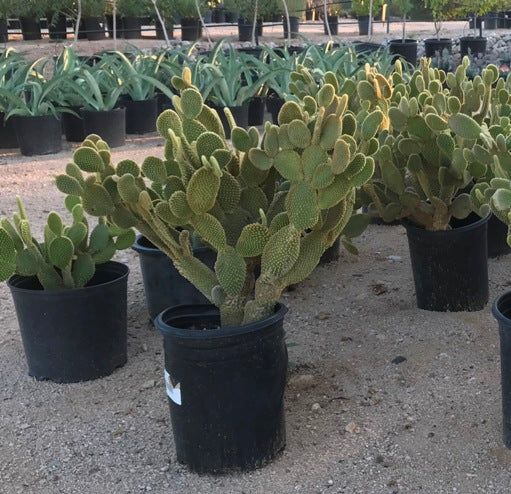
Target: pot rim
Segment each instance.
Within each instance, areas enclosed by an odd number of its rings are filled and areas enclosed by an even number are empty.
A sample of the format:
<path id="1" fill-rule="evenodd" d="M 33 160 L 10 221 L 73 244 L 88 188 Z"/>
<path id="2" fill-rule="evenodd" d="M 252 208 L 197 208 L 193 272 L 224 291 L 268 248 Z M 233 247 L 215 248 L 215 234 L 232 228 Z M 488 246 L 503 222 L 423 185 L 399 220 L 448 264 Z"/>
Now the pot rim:
<path id="1" fill-rule="evenodd" d="M 491 211 L 490 213 L 485 216 L 467 225 L 449 230 L 426 230 L 426 229 L 416 225 L 407 218 L 401 220 L 402 225 L 407 229 L 419 231 L 427 232 L 433 235 L 447 234 L 457 232 L 457 233 L 462 232 L 476 228 L 482 224 L 488 222 L 492 215 Z"/>
<path id="2" fill-rule="evenodd" d="M 487 41 L 487 37 L 475 36 L 477 37 L 471 36 L 464 36 L 459 38 L 460 41 Z"/>
<path id="3" fill-rule="evenodd" d="M 156 247 L 148 247 L 141 244 L 140 241 L 144 239 L 150 242 L 145 236 L 141 235 L 137 235 L 136 239 L 134 243 L 131 247 L 133 250 L 140 254 L 143 253 L 143 254 L 155 256 L 164 255 L 166 256 L 166 254 Z M 198 253 L 207 251 L 212 249 L 206 246 L 194 247 L 193 251 Z"/>
<path id="4" fill-rule="evenodd" d="M 90 286 L 78 288 L 54 290 L 34 289 L 20 287 L 14 284 L 17 280 L 22 281 L 36 277 L 30 276 L 13 275 L 6 282 L 11 292 L 15 292 L 41 294 L 45 296 L 58 297 L 68 296 L 78 294 L 82 292 L 90 291 L 98 288 L 108 286 L 128 277 L 130 270 L 126 264 L 116 261 L 109 261 L 106 263 L 101 264 L 97 266 L 104 266 L 108 265 L 114 267 L 118 272 L 116 273 L 114 278 L 108 281 Z"/>
<path id="5" fill-rule="evenodd" d="M 402 38 L 397 38 L 399 39 L 392 39 L 389 41 L 389 45 L 392 44 L 410 45 L 414 44 L 418 44 L 418 39 L 406 38 L 405 37 L 404 42 Z"/>
<path id="6" fill-rule="evenodd" d="M 155 327 L 165 336 L 170 336 L 188 340 L 201 339 L 200 340 L 229 338 L 233 336 L 246 335 L 250 334 L 272 325 L 284 319 L 285 314 L 288 312 L 288 308 L 283 304 L 277 301 L 275 313 L 261 320 L 246 325 L 222 327 L 215 329 L 201 330 L 180 328 L 171 326 L 164 322 L 164 316 L 173 311 L 188 307 L 195 309 L 195 313 L 183 314 L 183 316 L 201 318 L 201 309 L 204 311 L 211 310 L 220 311 L 217 307 L 211 304 L 201 304 L 193 306 L 187 305 L 182 305 L 170 307 L 164 310 L 155 318 L 154 323 Z"/>
<path id="7" fill-rule="evenodd" d="M 444 43 L 449 42 L 452 44 L 453 39 L 451 38 L 438 38 L 440 39 L 434 38 L 428 38 L 424 40 L 424 43 L 432 43 L 430 44 L 439 43 Z"/>
<path id="8" fill-rule="evenodd" d="M 507 298 L 511 298 L 511 290 L 508 290 L 497 297 L 494 301 L 492 305 L 492 313 L 495 319 L 499 322 L 506 323 L 508 326 L 511 322 L 511 318 L 505 316 L 500 310 L 499 306 L 502 301 Z"/>

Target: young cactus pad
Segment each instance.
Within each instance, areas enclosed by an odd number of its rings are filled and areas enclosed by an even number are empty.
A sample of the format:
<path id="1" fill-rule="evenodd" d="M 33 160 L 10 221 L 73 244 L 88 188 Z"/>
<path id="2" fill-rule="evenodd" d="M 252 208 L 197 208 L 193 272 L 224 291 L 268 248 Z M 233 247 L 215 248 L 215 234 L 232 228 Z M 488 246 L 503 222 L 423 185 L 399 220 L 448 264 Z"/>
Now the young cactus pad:
<path id="1" fill-rule="evenodd" d="M 13 215 L 12 222 L 5 218 L 0 220 L 0 281 L 4 281 L 14 274 L 25 276 L 36 276 L 44 290 L 72 289 L 85 286 L 93 277 L 96 265 L 109 261 L 118 249 L 128 248 L 133 243 L 135 236 L 133 230 L 123 230 L 114 225 L 108 226 L 104 218 L 100 218 L 98 223 L 89 234 L 89 227 L 83 213 L 83 207 L 75 196 L 68 196 L 66 203 L 74 219 L 70 226 L 65 226 L 60 216 L 55 212 L 49 213 L 44 230 L 44 241 L 40 243 L 33 238 L 29 222 L 21 199 L 17 197 L 18 212 Z"/>
<path id="2" fill-rule="evenodd" d="M 228 145 L 217 113 L 204 105 L 201 94 L 191 83 L 190 73 L 186 68 L 181 78 L 174 78 L 172 82 L 181 95 L 174 97 L 174 109 L 163 112 L 157 120 L 158 131 L 166 140 L 164 159 L 148 156 L 140 166 L 132 160 L 123 160 L 115 166 L 106 160 L 107 152 L 96 136 L 89 137 L 74 154 L 75 168 L 57 178 L 57 186 L 64 192 L 80 196 L 85 211 L 91 214 L 106 214 L 111 221 L 122 228 L 134 227 L 171 258 L 180 273 L 194 284 L 211 302 L 220 308 L 222 326 L 246 324 L 271 316 L 284 288 L 308 276 L 318 263 L 321 255 L 342 232 L 352 215 L 356 189 L 370 179 L 374 169 L 373 159 L 360 152 L 360 138 L 355 125 L 343 136 L 343 122 L 346 117 L 347 97 L 338 97 L 332 85 L 324 84 L 314 97 L 302 102 L 286 102 L 279 114 L 279 126 L 267 124 L 262 138 L 256 128 L 244 129 L 236 127 L 231 115 L 226 112 L 232 128 L 232 146 Z M 213 271 L 193 256 L 191 239 L 197 237 L 216 251 L 217 260 Z M 76 169 L 89 175 L 68 187 Z M 97 173 L 104 166 L 109 173 Z"/>

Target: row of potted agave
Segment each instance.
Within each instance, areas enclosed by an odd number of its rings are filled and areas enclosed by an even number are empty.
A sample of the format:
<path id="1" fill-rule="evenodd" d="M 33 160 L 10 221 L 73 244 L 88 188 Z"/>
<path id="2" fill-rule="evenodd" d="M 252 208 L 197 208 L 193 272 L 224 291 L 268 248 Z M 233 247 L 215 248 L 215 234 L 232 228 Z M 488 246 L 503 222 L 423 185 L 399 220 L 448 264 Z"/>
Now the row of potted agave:
<path id="1" fill-rule="evenodd" d="M 66 228 L 54 212 L 49 216 L 43 243 L 34 241 L 22 205 L 12 224 L 4 219 L 0 231 L 0 275 L 10 283 L 18 315 L 31 376 L 68 382 L 97 376 L 55 377 L 32 368 L 29 346 L 34 342 L 46 356 L 50 370 L 62 363 L 62 347 L 56 355 L 47 338 L 28 338 L 21 296 L 42 297 L 48 314 L 48 294 L 58 298 L 113 287 L 115 280 L 123 279 L 119 319 L 125 324 L 125 269 L 108 278 L 94 278 L 94 264 L 102 265 L 119 248 L 124 248 L 134 240 L 133 228 L 145 238 L 138 244 L 167 255 L 178 272 L 198 290 L 205 300 L 183 300 L 189 304 L 165 308 L 167 287 L 148 273 L 143 276 L 148 294 L 151 287 L 163 298 L 148 310 L 164 337 L 166 386 L 178 459 L 198 472 L 217 472 L 258 467 L 275 457 L 285 444 L 283 400 L 288 362 L 282 323 L 287 309 L 278 302 L 284 289 L 305 279 L 315 268 L 324 252 L 343 234 L 347 249 L 353 248 L 348 240 L 362 230 L 366 221 L 353 210 L 365 203 L 369 213 L 386 221 L 406 220 L 419 307 L 431 310 L 481 310 L 489 299 L 487 267 L 473 277 L 469 273 L 477 262 L 487 266 L 486 231 L 490 207 L 500 221 L 510 222 L 511 186 L 507 171 L 510 89 L 492 65 L 471 82 L 466 78 L 467 59 L 453 75 L 431 68 L 426 58 L 409 78 L 398 63 L 388 79 L 369 67 L 356 83 L 340 85 L 335 75 L 328 72 L 319 86 L 303 66 L 292 75 L 295 101 L 286 101 L 279 114 L 278 125 L 266 124 L 263 137 L 255 127 L 247 130 L 237 127 L 229 111 L 225 112 L 232 129 L 232 146 L 226 142 L 224 129 L 217 113 L 205 105 L 187 69 L 172 81 L 180 96 L 174 99 L 175 110 L 164 111 L 157 120 L 157 130 L 166 141 L 164 159 L 148 156 L 140 166 L 130 159 L 114 164 L 107 144 L 94 134 L 85 140 L 56 182 L 73 216 L 73 224 Z M 106 341 L 98 343 L 107 354 L 108 367 L 97 373 L 104 376 L 126 359 Z M 494 310 L 508 339 L 509 293 L 495 303 Z M 421 273 L 421 258 L 414 254 L 415 237 L 422 236 L 434 255 L 423 262 L 429 268 Z M 104 313 L 115 295 L 111 292 L 94 301 L 92 313 Z M 59 339 L 73 345 L 80 341 L 74 328 L 70 339 L 64 320 Z M 505 443 L 511 447 L 509 420 L 511 412 L 504 398 Z M 100 219 L 89 238 L 84 213 Z M 193 246 L 198 239 L 210 248 L 209 257 Z M 98 350 L 87 357 L 94 369 Z M 54 311 L 59 318 L 63 303 L 59 300 Z M 67 351 L 79 356 L 81 350 L 71 346 Z M 470 219 L 474 209 L 484 218 Z M 40 327 L 45 317 L 32 316 Z M 458 285 L 443 290 L 453 278 Z M 83 286 L 87 287 L 64 291 L 58 288 Z M 85 324 L 106 327 L 96 320 Z M 468 246 L 460 237 L 471 235 Z M 470 194 L 458 192 L 469 185 Z M 468 223 L 459 227 L 453 219 Z M 445 251 L 454 245 L 455 255 Z M 29 302 L 32 312 L 37 302 Z"/>

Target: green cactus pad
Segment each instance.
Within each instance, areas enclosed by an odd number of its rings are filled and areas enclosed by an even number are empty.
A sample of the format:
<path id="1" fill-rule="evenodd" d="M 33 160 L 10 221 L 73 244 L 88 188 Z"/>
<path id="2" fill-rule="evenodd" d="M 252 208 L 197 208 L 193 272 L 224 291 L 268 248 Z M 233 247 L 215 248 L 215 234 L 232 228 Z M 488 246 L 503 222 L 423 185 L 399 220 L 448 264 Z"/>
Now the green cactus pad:
<path id="1" fill-rule="evenodd" d="M 462 113 L 456 113 L 458 114 L 452 115 L 448 118 L 448 122 L 449 126 L 453 132 L 463 138 L 470 139 L 477 139 L 481 133 L 481 128 L 479 124 L 472 118 Z"/>
<path id="2" fill-rule="evenodd" d="M 119 177 L 123 175 L 128 173 L 137 178 L 140 174 L 140 169 L 137 163 L 130 159 L 126 159 L 121 161 L 117 164 L 116 173 Z"/>
<path id="3" fill-rule="evenodd" d="M 16 261 L 15 270 L 19 275 L 24 276 L 33 276 L 37 275 L 40 265 L 40 261 L 37 257 L 33 250 L 26 249 L 17 253 L 16 257 Z M 0 260 L 0 269 L 2 264 Z"/>
<path id="4" fill-rule="evenodd" d="M 164 162 L 159 158 L 152 156 L 150 156 L 144 159 L 141 169 L 144 175 L 150 180 L 157 183 L 162 184 L 166 183 L 167 177 L 167 170 Z"/>
<path id="5" fill-rule="evenodd" d="M 213 155 L 215 151 L 220 149 L 224 149 L 225 144 L 223 139 L 217 134 L 213 132 L 208 131 L 203 133 L 197 138 L 196 145 L 196 149 L 199 156 L 205 156 L 208 158 Z M 229 160 L 230 158 L 230 152 L 229 154 Z"/>
<path id="6" fill-rule="evenodd" d="M 242 152 L 248 152 L 251 147 L 251 138 L 248 133 L 245 129 L 239 127 L 235 127 L 232 131 L 231 135 L 231 139 L 233 144 L 236 149 Z"/>
<path id="7" fill-rule="evenodd" d="M 169 201 L 170 211 L 171 209 L 172 214 L 181 219 L 187 220 L 191 217 L 193 213 L 187 200 L 186 193 L 181 191 L 176 191 L 171 197 Z"/>
<path id="8" fill-rule="evenodd" d="M 189 143 L 196 141 L 200 135 L 207 131 L 206 127 L 199 122 L 195 120 L 183 120 L 183 134 L 186 139 Z"/>
<path id="9" fill-rule="evenodd" d="M 289 123 L 296 119 L 303 120 L 304 116 L 302 111 L 299 105 L 296 102 L 290 101 L 285 102 L 280 111 L 278 117 L 278 121 L 279 125 Z"/>
<path id="10" fill-rule="evenodd" d="M 94 275 L 95 271 L 95 264 L 92 258 L 89 254 L 80 254 L 74 262 L 72 270 L 72 274 L 76 287 L 83 287 L 87 285 Z"/>
<path id="11" fill-rule="evenodd" d="M 333 174 L 337 175 L 343 172 L 349 164 L 351 160 L 350 146 L 344 140 L 338 139 L 335 144 L 334 149 L 331 160 L 331 170 Z"/>
<path id="12" fill-rule="evenodd" d="M 294 181 L 294 180 L 299 181 L 303 180 L 303 173 L 301 159 L 300 155 L 296 151 L 290 150 L 282 150 L 274 157 L 274 166 L 284 179 Z"/>
<path id="13" fill-rule="evenodd" d="M 13 241 L 15 249 L 18 252 L 24 249 L 23 241 L 16 230 L 6 217 L 0 220 L 0 227 L 4 229 Z"/>
<path id="14" fill-rule="evenodd" d="M 227 295 L 236 295 L 240 293 L 245 283 L 246 273 L 246 265 L 243 257 L 233 248 L 228 246 L 218 253 L 215 265 L 215 272 L 220 285 Z"/>
<path id="15" fill-rule="evenodd" d="M 111 219 L 118 227 L 123 228 L 128 228 L 135 227 L 137 223 L 136 217 L 127 209 L 117 204 L 111 214 Z"/>
<path id="16" fill-rule="evenodd" d="M 200 93 L 197 89 L 193 88 L 188 88 L 181 92 L 181 107 L 185 118 L 189 119 L 193 119 L 197 118 L 200 114 L 202 110 L 203 103 L 203 99 Z"/>
<path id="17" fill-rule="evenodd" d="M 340 136 L 342 131 L 342 119 L 333 114 L 328 116 L 325 120 L 322 128 L 321 135 L 319 143 L 324 150 L 329 151 L 334 148 L 335 143 Z"/>
<path id="18" fill-rule="evenodd" d="M 220 177 L 212 170 L 203 167 L 195 171 L 187 186 L 186 193 L 187 202 L 194 213 L 199 214 L 205 213 L 211 209 L 212 209 L 215 203 L 220 186 Z"/>
<path id="19" fill-rule="evenodd" d="M 312 136 L 310 131 L 306 124 L 301 120 L 294 120 L 289 123 L 288 131 L 289 139 L 292 145 L 296 148 L 301 149 L 305 149 L 310 144 Z"/>
<path id="20" fill-rule="evenodd" d="M 68 175 L 59 175 L 55 177 L 55 183 L 59 191 L 67 195 L 80 196 L 83 194 L 83 188 L 80 184 L 77 179 Z"/>
<path id="21" fill-rule="evenodd" d="M 50 212 L 47 218 L 47 224 L 48 226 L 54 234 L 58 236 L 62 235 L 63 229 L 63 225 L 61 217 L 55 212 L 53 211 L 51 212 Z"/>
<path id="22" fill-rule="evenodd" d="M 12 239 L 5 229 L 0 227 L 0 281 L 4 281 L 14 274 L 16 267 L 16 252 L 14 243 Z"/>
<path id="23" fill-rule="evenodd" d="M 368 140 L 375 136 L 379 129 L 384 117 L 383 113 L 380 111 L 376 111 L 369 114 L 364 120 L 362 124 L 361 131 L 361 135 L 363 140 Z"/>
<path id="24" fill-rule="evenodd" d="M 309 145 L 303 152 L 301 158 L 303 166 L 304 175 L 306 180 L 311 180 L 317 168 L 322 164 L 326 164 L 328 160 L 328 154 L 318 145 Z"/>
<path id="25" fill-rule="evenodd" d="M 197 232 L 204 241 L 209 244 L 212 245 L 215 250 L 220 251 L 226 247 L 226 234 L 220 222 L 213 216 L 210 214 L 206 213 L 193 218 L 193 225 Z"/>
<path id="26" fill-rule="evenodd" d="M 261 276 L 266 279 L 273 280 L 280 278 L 289 272 L 297 260 L 300 252 L 300 231 L 296 229 L 293 225 L 289 225 L 279 230 L 271 236 L 262 252 L 261 261 Z"/>
<path id="27" fill-rule="evenodd" d="M 75 163 L 68 163 L 65 170 L 67 175 L 72 177 L 75 178 L 83 187 L 84 181 L 84 177 L 81 170 L 80 169 Z"/>
<path id="28" fill-rule="evenodd" d="M 298 229 L 305 230 L 313 227 L 318 220 L 319 214 L 319 208 L 317 202 L 317 198 L 316 191 L 314 190 L 308 185 L 304 183 L 299 183 L 293 186 L 292 186 L 287 196 L 286 205 L 290 222 Z"/>
<path id="29" fill-rule="evenodd" d="M 111 238 L 107 244 L 105 248 L 93 254 L 92 258 L 95 264 L 103 264 L 111 260 L 114 255 L 116 251 L 116 247 L 114 242 Z"/>
<path id="30" fill-rule="evenodd" d="M 92 231 L 90 236 L 89 243 L 89 249 L 92 254 L 104 249 L 107 245 L 110 239 L 110 231 L 107 225 L 103 224 L 98 224 Z"/>
<path id="31" fill-rule="evenodd" d="M 111 197 L 103 186 L 95 184 L 85 186 L 82 198 L 84 211 L 93 216 L 107 216 L 114 211 L 115 207 Z"/>
<path id="32" fill-rule="evenodd" d="M 85 224 L 80 222 L 81 223 L 76 223 L 71 226 L 65 233 L 67 237 L 71 240 L 76 249 L 78 248 L 83 241 L 87 235 L 87 228 Z"/>
<path id="33" fill-rule="evenodd" d="M 249 258 L 261 255 L 264 248 L 271 235 L 269 229 L 265 226 L 258 223 L 252 223 L 244 227 L 240 234 L 236 244 L 236 250 L 241 256 Z"/>
<path id="34" fill-rule="evenodd" d="M 156 124 L 159 135 L 165 139 L 169 139 L 169 130 L 172 130 L 176 135 L 180 136 L 183 132 L 181 120 L 178 114 L 173 110 L 166 110 L 161 113 L 157 119 Z"/>
<path id="35" fill-rule="evenodd" d="M 136 239 L 136 236 L 134 231 L 130 229 L 120 234 L 115 241 L 115 246 L 117 250 L 122 250 L 130 248 L 134 243 Z"/>
<path id="36" fill-rule="evenodd" d="M 253 165 L 260 170 L 268 170 L 273 166 L 273 162 L 266 153 L 266 152 L 260 149 L 252 148 L 248 154 L 250 160 Z"/>
<path id="37" fill-rule="evenodd" d="M 320 191 L 318 205 L 322 210 L 331 208 L 337 204 L 345 198 L 351 190 L 352 185 L 351 185 L 350 181 L 346 179 L 346 177 L 341 174 L 336 176 L 333 182 L 328 186 Z"/>
<path id="38" fill-rule="evenodd" d="M 218 201 L 223 210 L 227 213 L 232 213 L 239 203 L 241 193 L 241 189 L 239 183 L 232 175 L 225 171 L 224 171 L 220 180 L 220 185 L 217 196 Z"/>
<path id="39" fill-rule="evenodd" d="M 48 250 L 49 259 L 52 264 L 60 269 L 64 269 L 69 266 L 72 260 L 74 252 L 74 247 L 73 243 L 69 238 L 65 237 L 56 237 L 50 244 Z"/>
<path id="40" fill-rule="evenodd" d="M 101 156 L 97 151 L 91 148 L 85 147 L 79 147 L 75 152 L 73 156 L 73 160 L 76 165 L 83 171 L 88 172 L 100 172 L 104 169 L 105 165 Z"/>

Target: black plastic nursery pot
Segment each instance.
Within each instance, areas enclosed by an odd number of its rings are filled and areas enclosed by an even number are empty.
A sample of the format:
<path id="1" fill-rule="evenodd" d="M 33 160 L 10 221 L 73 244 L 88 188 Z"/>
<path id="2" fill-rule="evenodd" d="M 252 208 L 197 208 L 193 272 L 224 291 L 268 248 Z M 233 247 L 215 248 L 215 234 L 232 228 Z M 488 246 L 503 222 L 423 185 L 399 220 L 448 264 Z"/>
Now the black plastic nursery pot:
<path id="1" fill-rule="evenodd" d="M 146 303 L 151 321 L 155 319 L 165 308 L 181 305 L 194 305 L 207 304 L 208 300 L 187 280 L 181 276 L 168 256 L 156 247 L 143 236 L 138 236 L 136 241 L 132 248 L 138 253 L 143 281 Z M 199 247 L 194 249 L 194 256 L 213 269 L 216 259 L 216 254 L 213 250 L 206 247 Z"/>
<path id="2" fill-rule="evenodd" d="M 123 25 L 122 17 L 118 15 L 116 17 L 116 35 L 118 39 L 120 39 L 124 37 Z M 114 19 L 113 15 L 109 14 L 105 16 L 107 32 L 109 37 L 109 38 L 113 38 L 113 19 Z"/>
<path id="3" fill-rule="evenodd" d="M 401 59 L 402 58 L 407 62 L 414 66 L 417 64 L 417 40 L 413 39 L 396 39 L 389 42 L 389 52 L 394 55 L 398 55 Z"/>
<path id="4" fill-rule="evenodd" d="M 498 28 L 498 24 L 499 14 L 495 12 L 490 12 L 484 15 L 484 28 L 488 30 L 494 30 Z"/>
<path id="5" fill-rule="evenodd" d="M 424 41 L 425 51 L 425 57 L 433 57 L 437 55 L 437 54 L 442 55 L 443 51 L 447 50 L 450 54 L 452 50 L 452 40 L 449 38 L 439 38 L 441 39 L 433 38 L 429 38 Z"/>
<path id="6" fill-rule="evenodd" d="M 407 222 L 403 223 L 406 229 L 410 253 L 418 308 L 433 311 L 475 311 L 483 309 L 488 301 L 487 225 L 490 217 L 480 218 L 472 213 L 466 220 L 455 220 L 451 222 L 452 229 L 444 231 L 429 231 Z"/>
<path id="7" fill-rule="evenodd" d="M 266 101 L 266 106 L 268 111 L 272 116 L 272 121 L 274 125 L 278 124 L 278 115 L 281 109 L 285 102 L 284 98 L 281 98 L 275 94 L 269 94 Z"/>
<path id="8" fill-rule="evenodd" d="M 194 41 L 199 40 L 202 34 L 202 27 L 201 23 L 199 19 L 187 19 L 181 18 L 181 37 L 182 41 Z"/>
<path id="9" fill-rule="evenodd" d="M 184 306 L 167 309 L 156 318 L 156 327 L 163 333 L 165 354 L 165 380 L 173 432 L 178 461 L 186 464 L 193 471 L 204 473 L 222 473 L 235 470 L 248 470 L 263 466 L 276 457 L 285 447 L 284 395 L 288 357 L 284 337 L 283 320 L 287 309 L 279 303 L 273 315 L 263 320 L 243 326 L 218 328 L 220 322 L 218 309 L 212 305 Z"/>
<path id="10" fill-rule="evenodd" d="M 299 29 L 299 18 L 294 16 L 290 16 L 289 19 L 290 26 L 291 32 L 291 38 L 296 38 L 298 37 Z M 288 38 L 288 26 L 287 19 L 284 15 L 283 22 L 284 38 Z"/>
<path id="11" fill-rule="evenodd" d="M 168 109 L 174 109 L 173 104 L 171 99 L 170 99 L 164 94 L 160 92 L 156 91 L 157 107 L 157 113 L 158 115 L 162 113 L 164 111 Z"/>
<path id="12" fill-rule="evenodd" d="M 362 16 L 358 17 L 359 36 L 360 35 L 368 35 L 369 31 L 369 15 L 366 16 Z M 373 32 L 373 27 L 371 27 L 371 35 Z"/>
<path id="13" fill-rule="evenodd" d="M 239 127 L 247 129 L 248 127 L 248 120 L 249 104 L 248 102 L 243 105 L 232 107 L 228 107 L 232 114 L 236 123 Z M 226 116 L 224 112 L 224 107 L 220 107 L 215 105 L 209 105 L 211 108 L 216 110 L 222 122 L 227 139 L 230 139 L 231 134 L 231 130 Z"/>
<path id="14" fill-rule="evenodd" d="M 60 383 L 66 383 L 90 380 L 109 375 L 117 368 L 125 364 L 127 360 L 127 281 L 129 270 L 126 265 L 111 261 L 96 267 L 96 272 L 90 283 L 84 288 L 50 291 L 42 290 L 36 277 L 23 277 L 15 275 L 8 281 L 17 314 L 24 349 L 27 360 L 29 375 L 39 380 L 49 380 Z"/>
<path id="15" fill-rule="evenodd" d="M 125 39 L 142 39 L 142 18 L 129 16 L 123 16 L 123 31 Z"/>
<path id="16" fill-rule="evenodd" d="M 9 119 L 5 122 L 5 114 L 2 112 L 0 112 L 0 149 L 4 149 L 19 148 L 18 143 L 14 127 L 14 122 L 13 118 Z"/>
<path id="17" fill-rule="evenodd" d="M 465 37 L 460 37 L 460 53 L 462 57 L 466 55 L 473 54 L 485 54 L 487 47 L 487 38 L 483 37 L 476 37 L 469 36 Z"/>
<path id="18" fill-rule="evenodd" d="M 4 43 L 8 42 L 8 24 L 6 19 L 1 19 L 0 17 L 0 43 Z"/>
<path id="19" fill-rule="evenodd" d="M 511 449 L 511 291 L 508 291 L 497 298 L 494 302 L 492 308 L 493 314 L 499 325 L 500 346 L 501 378 L 502 407 L 503 417 L 503 441 L 506 447 Z"/>
<path id="20" fill-rule="evenodd" d="M 80 107 L 74 107 L 70 108 L 78 115 L 71 114 L 66 112 L 61 114 L 63 128 L 66 139 L 69 142 L 82 142 L 86 136 L 84 128 L 84 123 L 83 119 L 80 115 Z"/>
<path id="21" fill-rule="evenodd" d="M 155 21 L 156 38 L 159 40 L 164 40 L 165 38 L 163 28 L 158 18 Z M 174 38 L 174 27 L 173 25 L 170 21 L 169 24 L 165 23 L 165 26 L 169 40 Z"/>
<path id="22" fill-rule="evenodd" d="M 338 259 L 340 255 L 340 236 L 335 241 L 322 255 L 320 259 L 319 264 L 326 264 L 334 261 Z"/>
<path id="23" fill-rule="evenodd" d="M 248 20 L 239 17 L 238 22 L 238 29 L 239 41 L 242 42 L 247 42 L 252 40 L 252 37 L 253 23 Z"/>
<path id="24" fill-rule="evenodd" d="M 28 41 L 41 39 L 41 30 L 40 21 L 32 17 L 25 17 L 23 16 L 19 18 L 22 34 L 23 40 Z"/>
<path id="25" fill-rule="evenodd" d="M 507 244 L 508 226 L 492 214 L 488 222 L 488 257 L 493 258 L 508 254 L 511 252 L 511 247 Z"/>
<path id="26" fill-rule="evenodd" d="M 126 133 L 131 134 L 143 134 L 153 132 L 156 130 L 156 120 L 158 116 L 158 99 L 155 97 L 148 100 L 136 101 L 129 99 L 123 100 L 123 105 L 126 109 Z"/>
<path id="27" fill-rule="evenodd" d="M 107 142 L 110 147 L 118 147 L 125 144 L 126 132 L 126 112 L 125 108 L 118 108 L 108 111 L 96 111 L 83 108 L 80 110 L 84 125 L 85 135 L 94 134 L 101 136 L 103 140 Z"/>
<path id="28" fill-rule="evenodd" d="M 248 126 L 258 126 L 263 125 L 266 105 L 265 97 L 254 97 L 249 101 L 248 118 Z"/>
<path id="29" fill-rule="evenodd" d="M 85 17 L 83 20 L 83 24 L 87 39 L 91 41 L 100 40 L 105 39 L 105 19 L 102 17 Z"/>
<path id="30" fill-rule="evenodd" d="M 49 36 L 50 40 L 58 40 L 67 38 L 67 19 L 65 15 L 59 14 L 56 18 L 55 22 L 52 26 L 51 21 L 51 16 L 48 16 L 48 28 Z"/>
<path id="31" fill-rule="evenodd" d="M 62 147 L 62 125 L 60 120 L 51 115 L 45 115 L 41 116 L 18 116 L 12 117 L 17 140 L 21 154 L 25 156 L 42 155 L 58 153 Z"/>
<path id="32" fill-rule="evenodd" d="M 327 16 L 327 19 L 328 25 L 330 29 L 330 34 L 335 36 L 338 35 L 339 17 L 337 16 Z M 324 21 L 324 32 L 327 36 L 328 35 L 328 31 L 326 23 Z"/>

